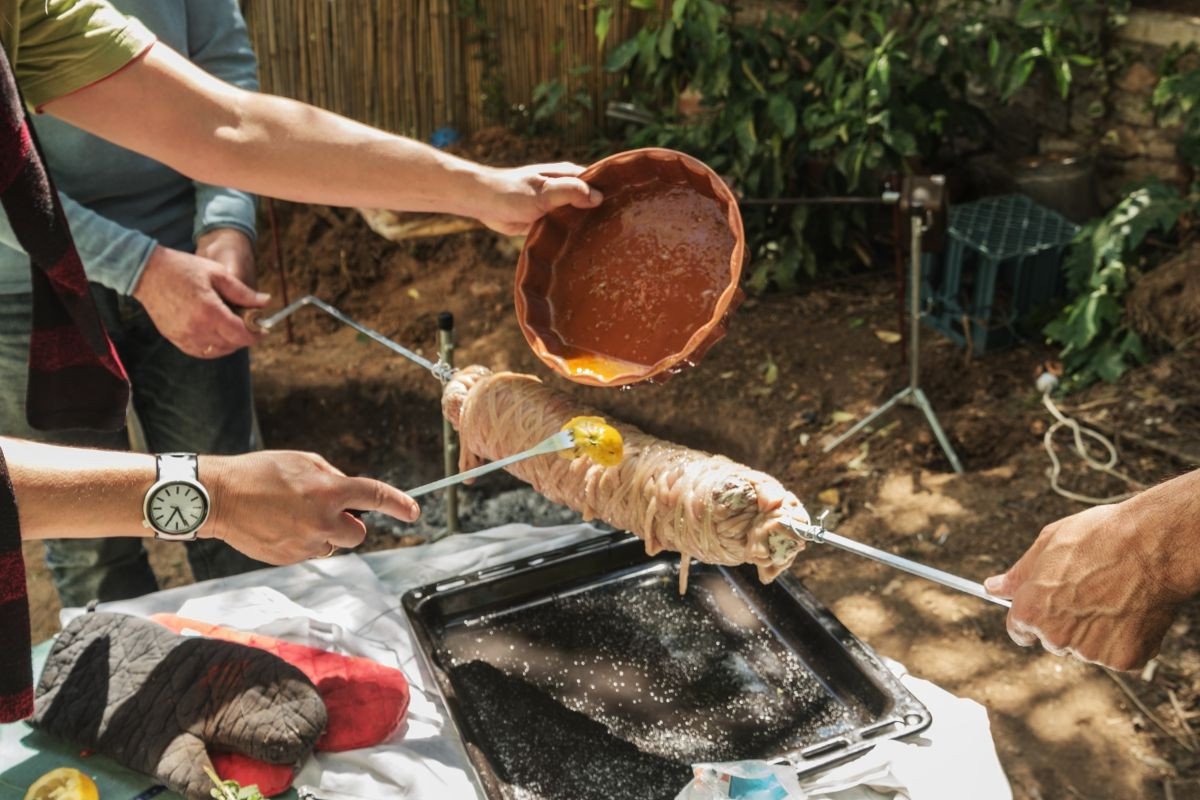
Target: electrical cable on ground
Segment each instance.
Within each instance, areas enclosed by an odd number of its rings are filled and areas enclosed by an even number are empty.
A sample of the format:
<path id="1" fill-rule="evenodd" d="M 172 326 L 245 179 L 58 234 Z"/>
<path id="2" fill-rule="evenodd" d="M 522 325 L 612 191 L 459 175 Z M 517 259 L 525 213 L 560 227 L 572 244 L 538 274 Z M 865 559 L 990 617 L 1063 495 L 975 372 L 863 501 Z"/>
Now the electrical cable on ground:
<path id="1" fill-rule="evenodd" d="M 1115 469 L 1119 459 L 1115 445 L 1102 434 L 1095 430 L 1082 425 L 1076 420 L 1063 414 L 1051 398 L 1051 392 L 1058 386 L 1058 379 L 1047 371 L 1038 377 L 1037 385 L 1042 394 L 1042 403 L 1057 420 L 1047 428 L 1043 437 L 1043 444 L 1051 462 L 1051 467 L 1047 471 L 1052 490 L 1066 498 L 1090 505 L 1101 505 L 1115 503 L 1131 498 L 1145 488 L 1143 484 Z M 1076 493 L 1059 485 L 1061 466 L 1053 439 L 1057 431 L 1064 427 L 1070 428 L 1073 436 L 1074 451 L 1089 468 L 1117 478 L 1136 490 L 1101 498 Z M 1103 463 L 1092 456 L 1083 437 L 1088 437 L 1098 442 L 1109 455 Z"/>

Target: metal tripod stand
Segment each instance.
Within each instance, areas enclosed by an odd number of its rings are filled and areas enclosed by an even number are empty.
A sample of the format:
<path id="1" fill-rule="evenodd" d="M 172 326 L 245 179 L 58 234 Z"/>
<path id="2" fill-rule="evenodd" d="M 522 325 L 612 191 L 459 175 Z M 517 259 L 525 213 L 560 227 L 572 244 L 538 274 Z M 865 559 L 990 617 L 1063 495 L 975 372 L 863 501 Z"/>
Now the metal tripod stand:
<path id="1" fill-rule="evenodd" d="M 911 231 L 909 311 L 909 384 L 872 412 L 826 446 L 823 451 L 827 453 L 858 433 L 868 425 L 900 403 L 914 405 L 921 410 L 955 472 L 960 474 L 964 471 L 961 463 L 939 422 L 927 397 L 919 385 L 919 340 L 922 236 L 927 231 L 940 204 L 941 182 L 935 182 L 934 186 L 914 186 L 903 191 L 902 208 L 909 213 Z"/>

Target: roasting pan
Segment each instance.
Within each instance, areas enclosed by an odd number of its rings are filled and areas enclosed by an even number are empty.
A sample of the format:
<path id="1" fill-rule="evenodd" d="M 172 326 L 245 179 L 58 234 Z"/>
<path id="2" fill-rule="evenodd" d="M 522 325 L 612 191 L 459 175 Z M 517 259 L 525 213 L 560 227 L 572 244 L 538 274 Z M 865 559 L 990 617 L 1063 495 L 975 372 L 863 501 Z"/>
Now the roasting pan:
<path id="1" fill-rule="evenodd" d="M 768 586 L 759 583 L 753 569 L 718 567 L 692 562 L 687 595 L 678 596 L 678 554 L 647 557 L 639 538 L 617 533 L 408 591 L 402 601 L 426 665 L 432 674 L 489 800 L 643 800 L 674 797 L 691 778 L 693 763 L 753 759 L 790 762 L 800 774 L 814 771 L 862 752 L 877 741 L 911 735 L 929 726 L 932 717 L 883 664 L 795 579 L 785 574 Z"/>

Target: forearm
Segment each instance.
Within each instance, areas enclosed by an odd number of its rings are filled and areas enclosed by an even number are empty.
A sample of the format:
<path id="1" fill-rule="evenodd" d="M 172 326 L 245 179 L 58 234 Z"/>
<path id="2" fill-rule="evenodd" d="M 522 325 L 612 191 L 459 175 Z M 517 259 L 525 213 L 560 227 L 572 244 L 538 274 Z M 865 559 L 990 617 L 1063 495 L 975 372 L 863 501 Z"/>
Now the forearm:
<path id="1" fill-rule="evenodd" d="M 477 217 L 486 210 L 475 201 L 487 192 L 487 169 L 412 140 L 387 134 L 337 115 L 285 98 L 230 89 L 230 105 L 214 114 L 227 117 L 226 123 L 213 128 L 207 145 L 211 152 L 198 166 L 197 180 L 233 186 L 247 191 L 293 201 L 340 206 L 387 208 L 408 211 L 439 211 Z M 173 164 L 181 170 L 193 164 Z"/>
<path id="2" fill-rule="evenodd" d="M 494 170 L 460 159 L 436 149 L 288 99 L 245 91 L 208 75 L 160 43 L 138 61 L 104 81 L 45 105 L 45 110 L 77 126 L 160 161 L 197 180 L 294 201 L 415 211 L 440 211 L 478 217 L 487 211 Z M 128 98 L 145 98 L 138 108 L 137 124 L 130 125 Z"/>
<path id="3" fill-rule="evenodd" d="M 187 55 L 189 60 L 198 67 L 233 86 L 250 91 L 258 91 L 257 64 L 237 0 L 185 0 L 187 27 Z M 252 241 L 256 235 L 256 202 L 253 196 L 234 189 L 196 181 L 196 206 L 192 238 L 197 241 L 216 229 L 231 228 L 244 232 Z"/>
<path id="4" fill-rule="evenodd" d="M 365 535 L 365 525 L 345 510 L 377 511 L 409 521 L 420 516 L 417 503 L 395 488 L 368 478 L 348 477 L 314 454 L 288 451 L 265 451 L 237 456 L 199 456 L 198 477 L 210 497 L 210 516 L 196 532 L 200 538 L 218 538 L 253 558 L 277 565 L 330 554 L 332 547 L 356 547 Z M 0 437 L 0 449 L 6 459 L 18 510 L 22 539 L 151 536 L 151 530 L 143 524 L 143 505 L 146 494 L 157 478 L 156 459 L 152 455 L 62 447 Z"/>
<path id="5" fill-rule="evenodd" d="M 1136 669 L 1155 655 L 1182 602 L 1200 592 L 1200 471 L 1194 471 L 1152 488 L 1120 504 L 1095 506 L 1047 525 L 1023 556 L 1004 573 L 985 580 L 987 591 L 1014 600 L 1007 621 L 1008 632 L 1016 643 L 1027 647 L 1039 641 L 1054 653 L 1068 654 L 1118 670 Z"/>
<path id="6" fill-rule="evenodd" d="M 1122 522 L 1136 538 L 1136 546 L 1131 551 L 1145 562 L 1148 573 L 1158 576 L 1164 586 L 1181 599 L 1200 593 L 1200 470 L 1195 470 L 1149 489 L 1116 506 Z"/>
<path id="7" fill-rule="evenodd" d="M 58 446 L 0 437 L 0 445 L 7 461 L 19 512 L 21 532 L 23 539 L 65 538 L 90 538 L 106 536 L 148 536 L 151 532 L 142 525 L 141 499 L 155 478 L 155 460 L 152 455 Z"/>
<path id="8" fill-rule="evenodd" d="M 156 459 L 150 454 L 67 447 L 0 437 L 0 446 L 7 462 L 18 508 L 22 538 L 27 540 L 53 538 L 150 537 L 154 532 L 145 525 L 142 504 L 147 491 L 156 479 Z M 214 507 L 220 502 L 219 457 L 200 456 L 200 475 L 209 490 Z M 197 535 L 204 537 L 210 533 L 202 528 Z"/>

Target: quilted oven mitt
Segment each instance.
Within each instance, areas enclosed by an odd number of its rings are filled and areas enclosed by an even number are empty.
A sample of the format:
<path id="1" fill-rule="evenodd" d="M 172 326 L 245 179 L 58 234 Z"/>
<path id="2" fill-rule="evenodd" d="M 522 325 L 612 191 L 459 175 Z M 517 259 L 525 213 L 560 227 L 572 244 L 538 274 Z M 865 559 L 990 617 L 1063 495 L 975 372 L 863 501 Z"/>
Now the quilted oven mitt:
<path id="1" fill-rule="evenodd" d="M 190 800 L 207 800 L 212 785 L 203 768 L 210 765 L 210 751 L 238 752 L 267 763 L 293 765 L 307 757 L 327 723 L 327 712 L 318 692 L 302 672 L 268 652 L 234 643 L 196 637 L 181 637 L 148 620 L 110 613 L 87 613 L 75 619 L 60 634 L 49 654 L 36 691 L 33 724 L 46 732 L 112 758 L 131 769 L 151 775 Z"/>
<path id="2" fill-rule="evenodd" d="M 300 670 L 315 686 L 327 709 L 329 723 L 314 747 L 318 751 L 337 752 L 373 746 L 391 737 L 403 723 L 410 697 L 408 682 L 401 671 L 366 658 L 345 655 L 313 647 L 293 643 L 270 636 L 160 613 L 152 615 L 151 619 L 177 633 L 191 633 L 259 648 L 272 653 Z"/>
<path id="3" fill-rule="evenodd" d="M 365 658 L 348 656 L 263 635 L 188 619 L 170 614 L 155 614 L 152 619 L 178 633 L 188 632 L 265 649 L 298 668 L 314 683 L 324 702 L 328 713 L 328 726 L 314 747 L 317 751 L 334 752 L 373 746 L 391 737 L 403 723 L 410 698 L 408 682 L 402 672 Z M 291 771 L 287 768 L 258 762 L 239 753 L 221 753 L 212 756 L 218 772 L 224 778 L 231 778 L 244 785 L 255 783 L 266 793 L 265 787 L 291 784 Z"/>

